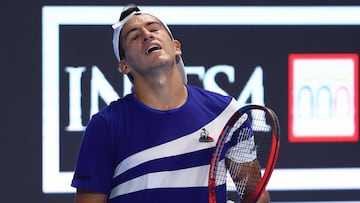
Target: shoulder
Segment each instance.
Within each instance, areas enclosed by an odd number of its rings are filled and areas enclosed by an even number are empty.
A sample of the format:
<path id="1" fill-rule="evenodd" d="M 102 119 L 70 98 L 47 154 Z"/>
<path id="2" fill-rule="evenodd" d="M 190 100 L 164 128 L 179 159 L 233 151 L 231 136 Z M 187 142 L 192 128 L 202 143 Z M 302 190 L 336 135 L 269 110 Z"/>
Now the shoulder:
<path id="1" fill-rule="evenodd" d="M 115 119 L 117 123 L 117 121 L 123 116 L 127 114 L 126 112 L 130 109 L 133 109 L 135 104 L 132 98 L 134 96 L 131 94 L 118 99 L 118 100 L 112 102 L 108 105 L 95 114 L 93 115 L 91 120 L 93 120 L 104 122 L 110 125 L 110 122 L 114 122 Z"/>
<path id="2" fill-rule="evenodd" d="M 190 86 L 188 86 L 189 93 L 189 97 L 191 97 L 191 100 L 195 100 L 196 103 L 204 108 L 208 109 L 209 110 L 214 110 L 216 109 L 222 111 L 227 112 L 231 115 L 236 111 L 242 106 L 236 99 L 231 96 L 227 95 L 220 94 L 212 91 L 202 89 L 198 87 Z"/>
<path id="3" fill-rule="evenodd" d="M 107 106 L 103 109 L 99 111 L 99 114 L 108 114 L 114 111 L 120 111 L 124 110 L 128 107 L 130 107 L 135 104 L 134 103 L 133 94 L 129 94 L 125 96 L 114 101 L 113 101 Z"/>
<path id="4" fill-rule="evenodd" d="M 188 84 L 187 88 L 189 93 L 189 98 L 192 99 L 196 100 L 201 103 L 206 104 L 220 105 L 220 106 L 229 104 L 233 98 L 233 97 L 227 95 L 223 95 L 215 92 L 199 88 L 200 87 L 190 86 Z"/>

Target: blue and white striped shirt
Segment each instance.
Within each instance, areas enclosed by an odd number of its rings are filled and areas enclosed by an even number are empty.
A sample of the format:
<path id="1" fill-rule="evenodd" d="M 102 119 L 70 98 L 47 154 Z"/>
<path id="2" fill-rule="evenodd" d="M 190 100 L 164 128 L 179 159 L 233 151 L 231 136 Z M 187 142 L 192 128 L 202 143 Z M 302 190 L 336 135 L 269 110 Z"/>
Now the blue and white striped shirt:
<path id="1" fill-rule="evenodd" d="M 211 155 L 217 139 L 224 125 L 234 112 L 239 108 L 239 104 L 232 98 L 228 96 L 224 96 L 195 87 L 187 86 L 188 92 L 188 98 L 184 105 L 176 109 L 165 111 L 155 110 L 144 105 L 131 94 L 112 103 L 101 111 L 93 116 L 85 131 L 72 184 L 72 186 L 106 194 L 108 195 L 108 203 L 143 202 L 166 203 L 170 202 L 177 203 L 197 203 L 208 202 L 208 174 Z M 204 128 L 214 140 L 214 142 L 199 142 L 200 136 Z M 225 203 L 225 197 L 218 197 L 223 199 Z"/>

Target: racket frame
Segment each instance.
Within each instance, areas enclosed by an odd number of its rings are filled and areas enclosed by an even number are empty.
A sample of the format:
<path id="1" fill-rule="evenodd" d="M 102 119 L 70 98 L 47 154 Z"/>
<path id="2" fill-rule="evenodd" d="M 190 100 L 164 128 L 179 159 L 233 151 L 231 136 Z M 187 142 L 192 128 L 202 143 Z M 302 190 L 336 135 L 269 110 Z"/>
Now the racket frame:
<path id="1" fill-rule="evenodd" d="M 262 110 L 266 112 L 266 114 L 270 115 L 272 119 L 268 119 L 271 123 L 271 129 L 272 141 L 267 163 L 265 169 L 264 173 L 261 179 L 256 188 L 254 193 L 248 202 L 256 202 L 260 196 L 264 191 L 270 179 L 272 173 L 275 167 L 278 157 L 280 145 L 280 127 L 279 120 L 275 112 L 271 109 L 265 106 L 253 104 L 249 104 L 238 109 L 230 118 L 222 130 L 220 135 L 216 143 L 212 157 L 210 162 L 209 177 L 208 183 L 209 189 L 209 203 L 216 203 L 216 180 L 215 180 L 217 165 L 219 161 L 221 152 L 224 144 L 220 142 L 225 142 L 224 136 L 225 136 L 227 132 L 242 115 L 250 110 Z"/>

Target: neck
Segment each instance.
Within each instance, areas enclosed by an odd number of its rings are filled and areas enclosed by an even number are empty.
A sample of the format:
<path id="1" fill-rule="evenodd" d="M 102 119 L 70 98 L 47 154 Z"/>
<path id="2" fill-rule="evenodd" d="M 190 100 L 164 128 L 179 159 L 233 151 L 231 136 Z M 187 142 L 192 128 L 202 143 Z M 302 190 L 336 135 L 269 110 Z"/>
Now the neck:
<path id="1" fill-rule="evenodd" d="M 188 95 L 187 90 L 185 86 L 182 82 L 170 82 L 172 81 L 162 84 L 158 84 L 151 86 L 144 85 L 138 86 L 134 86 L 134 94 L 136 98 L 146 105 L 154 109 L 161 110 L 168 110 L 175 109 L 183 105 L 186 101 Z"/>

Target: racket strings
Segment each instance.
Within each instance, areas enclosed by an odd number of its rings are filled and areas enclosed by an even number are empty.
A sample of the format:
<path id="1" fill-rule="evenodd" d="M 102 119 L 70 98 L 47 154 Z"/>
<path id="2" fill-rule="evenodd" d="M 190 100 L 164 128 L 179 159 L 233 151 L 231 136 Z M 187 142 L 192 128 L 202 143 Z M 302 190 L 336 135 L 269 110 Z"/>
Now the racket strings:
<path id="1" fill-rule="evenodd" d="M 231 139 L 231 137 L 236 136 L 236 143 L 232 147 L 228 149 L 226 157 L 229 159 L 227 166 L 227 174 L 228 178 L 227 185 L 227 190 L 237 194 L 237 199 L 244 199 L 245 193 L 253 193 L 257 186 L 261 178 L 262 174 L 258 174 L 261 169 L 260 163 L 266 163 L 268 152 L 264 151 L 262 145 L 267 147 L 271 141 L 263 138 L 271 136 L 257 137 L 255 139 L 254 132 L 267 133 L 271 131 L 271 126 L 267 124 L 265 112 L 258 110 L 251 110 L 251 112 L 246 113 L 246 119 L 250 119 L 251 127 L 246 127 L 240 128 L 244 121 L 240 121 L 241 118 L 234 124 L 232 133 L 228 134 L 228 139 Z M 255 176 L 257 180 L 253 181 Z M 260 170 L 253 170 L 255 169 L 260 169 Z"/>
<path id="2" fill-rule="evenodd" d="M 230 141 L 230 140 L 232 136 L 241 126 L 246 120 L 247 119 L 247 115 L 246 114 L 241 116 L 230 124 L 225 127 L 222 133 L 223 139 L 220 139 L 220 143 L 217 144 L 216 153 L 215 151 L 216 156 L 214 158 L 212 165 L 216 166 L 212 168 L 214 170 L 210 172 L 212 177 L 214 178 L 218 186 L 227 182 L 229 177 L 228 170 L 227 166 L 225 166 L 224 160 L 219 160 L 222 158 L 220 153 L 223 149 L 225 144 Z M 237 156 L 239 155 L 234 155 Z"/>
<path id="3" fill-rule="evenodd" d="M 268 124 L 266 116 L 266 114 L 263 110 L 253 109 L 255 110 L 251 110 L 251 117 L 252 129 L 255 131 L 265 132 L 269 132 L 271 130 L 271 126 L 269 125 Z"/>
<path id="4" fill-rule="evenodd" d="M 254 153 L 248 153 L 251 151 L 256 151 L 254 147 L 254 141 L 251 129 L 247 128 L 240 128 L 248 118 L 248 114 L 244 114 L 231 125 L 228 125 L 223 132 L 226 136 L 221 144 L 221 150 L 227 142 L 231 141 L 231 137 L 235 136 L 236 141 L 233 145 L 226 153 L 225 157 L 227 157 L 225 162 L 229 161 L 229 163 L 221 164 L 218 165 L 216 175 L 216 183 L 232 183 L 231 185 L 227 184 L 227 189 L 236 192 L 241 199 L 245 192 L 246 187 L 244 187 L 248 184 L 249 176 L 246 176 L 241 177 L 237 175 L 241 173 L 242 168 L 244 167 L 241 163 L 251 160 L 255 159 Z"/>
<path id="5" fill-rule="evenodd" d="M 266 186 L 268 180 L 274 167 L 271 163 L 275 162 L 278 148 L 274 142 L 279 142 L 279 126 L 276 114 L 266 107 L 255 105 L 250 105 L 242 108 L 230 118 L 220 135 L 213 154 L 210 167 L 209 180 L 209 202 L 216 203 L 217 196 L 215 186 L 226 186 L 227 196 L 227 201 L 231 200 L 237 202 L 254 202 L 262 192 Z"/>
<path id="6" fill-rule="evenodd" d="M 245 185 L 247 184 L 248 180 L 248 176 L 244 177 L 246 178 L 242 178 L 244 179 L 238 182 L 235 182 L 236 190 L 241 200 L 242 198 L 243 200 L 243 197 L 245 193 Z"/>
<path id="7" fill-rule="evenodd" d="M 227 176 L 225 175 L 220 175 L 222 174 L 226 174 L 227 172 L 227 170 L 224 162 L 222 161 L 220 161 L 221 155 L 221 151 L 222 151 L 225 144 L 228 140 L 226 139 L 221 139 L 219 141 L 221 142 L 217 143 L 217 147 L 218 146 L 215 150 L 215 157 L 213 157 L 211 165 L 213 166 L 210 170 L 210 178 L 213 179 L 216 184 L 216 185 L 220 185 L 226 183 L 227 179 Z M 234 127 L 229 125 L 223 129 L 222 136 L 225 136 L 230 134 L 234 132 Z"/>
<path id="8" fill-rule="evenodd" d="M 227 177 L 228 181 L 226 182 L 232 182 L 235 184 L 233 185 L 229 185 L 228 188 L 229 189 L 233 191 L 236 191 L 240 198 L 242 199 L 245 192 L 245 187 L 248 181 L 248 176 L 246 176 L 240 179 L 239 177 L 236 177 L 238 172 L 239 173 L 241 174 L 241 170 L 243 166 L 239 164 L 230 164 L 228 167 L 228 172 L 229 172 Z"/>

